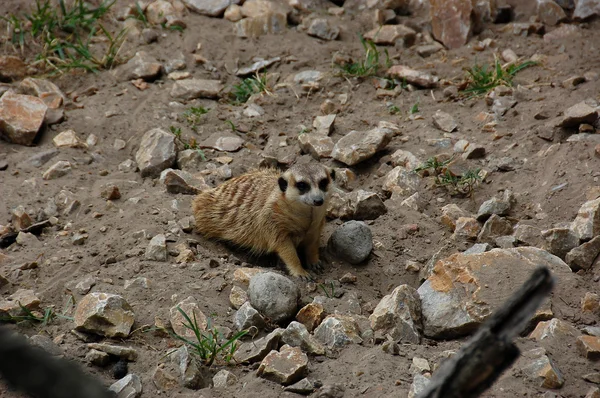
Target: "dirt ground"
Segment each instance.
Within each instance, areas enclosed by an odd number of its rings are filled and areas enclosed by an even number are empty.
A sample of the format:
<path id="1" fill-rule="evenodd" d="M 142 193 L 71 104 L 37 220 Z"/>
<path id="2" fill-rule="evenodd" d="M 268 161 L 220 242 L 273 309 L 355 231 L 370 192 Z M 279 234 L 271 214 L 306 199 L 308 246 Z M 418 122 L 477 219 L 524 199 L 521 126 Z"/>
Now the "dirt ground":
<path id="1" fill-rule="evenodd" d="M 383 120 L 399 124 L 401 131 L 379 155 L 353 168 L 358 177 L 354 187 L 382 193 L 383 174 L 391 169 L 388 155 L 401 148 L 423 159 L 451 150 L 433 146 L 431 140 L 444 137 L 432 124 L 432 117 L 438 109 L 453 115 L 460 128 L 451 137 L 481 144 L 487 149 L 485 159 L 469 161 L 476 167 L 487 168 L 494 159 L 511 156 L 515 170 L 491 173 L 471 198 L 452 197 L 444 188 L 422 187 L 419 192 L 425 205 L 420 212 L 386 202 L 389 212 L 369 222 L 377 248 L 365 264 L 354 266 L 338 261 L 325 250 L 326 241 L 341 220 L 328 220 L 321 241 L 326 270 L 320 277 L 327 283 L 349 272 L 357 276 L 356 284 L 344 284 L 345 297 L 356 296 L 366 317 L 382 297 L 399 285 L 420 286 L 419 275 L 404 268 L 409 259 L 424 265 L 443 246 L 448 254 L 466 249 L 470 245 L 449 240 L 451 234 L 439 221 L 442 206 L 452 202 L 475 214 L 481 203 L 508 188 L 517 194 L 517 206 L 510 216 L 544 229 L 573 220 L 591 187 L 599 187 L 600 157 L 594 154 L 595 142 L 566 142 L 566 136 L 555 137 L 552 142 L 539 138 L 536 132 L 546 122 L 533 117 L 542 111 L 555 118 L 569 106 L 587 99 L 600 100 L 600 80 L 588 81 L 574 88 L 563 88 L 560 83 L 569 77 L 600 70 L 600 19 L 578 24 L 581 33 L 561 40 L 545 42 L 541 35 L 517 36 L 503 30 L 505 25 L 488 25 L 483 33 L 458 50 L 443 50 L 424 59 L 413 48 L 387 47 L 391 60 L 457 82 L 464 74 L 463 67 L 493 62 L 494 53 L 510 47 L 524 61 L 537 53 L 546 57 L 541 65 L 520 71 L 514 82 L 531 88 L 496 127 L 498 138 L 483 130 L 475 116 L 490 109 L 483 99 L 445 100 L 441 89 L 404 91 L 395 99 L 378 99 L 372 80 L 344 79 L 333 75 L 332 58 L 337 51 L 359 58 L 364 54 L 356 33 L 369 31 L 371 22 L 359 13 L 348 12 L 334 18 L 341 30 L 339 41 L 319 40 L 291 27 L 280 34 L 268 34 L 255 39 L 237 38 L 229 21 L 190 13 L 183 17 L 188 27 L 182 32 L 158 29 L 160 39 L 151 45 L 131 37 L 122 51 L 125 57 L 143 49 L 163 63 L 183 55 L 193 78 L 221 79 L 226 88 L 240 82 L 230 71 L 251 64 L 254 57 L 284 59 L 268 69 L 282 80 L 307 69 L 330 73 L 317 91 L 297 97 L 291 90 L 280 89 L 257 100 L 266 113 L 256 119 L 241 115 L 243 108 L 224 101 L 192 100 L 183 107 L 173 104 L 169 94 L 173 82 L 163 77 L 141 92 L 129 82 L 118 82 L 110 71 L 91 73 L 67 73 L 51 78 L 68 95 L 96 86 L 96 94 L 78 97 L 77 106 L 67 108 L 65 121 L 45 128 L 35 146 L 27 147 L 0 141 L 0 159 L 6 159 L 9 168 L 0 172 L 0 224 L 10 224 L 10 211 L 20 204 L 35 217 L 50 199 L 67 190 L 82 203 L 78 211 L 59 218 L 59 225 L 45 231 L 36 245 L 23 248 L 16 245 L 0 250 L 0 271 L 12 282 L 0 289 L 3 298 L 20 288 L 34 289 L 43 305 L 62 309 L 72 294 L 77 302 L 82 297 L 72 287 L 91 274 L 97 281 L 92 290 L 121 294 L 134 307 L 136 329 L 155 323 L 155 316 L 168 321 L 170 308 L 185 297 L 194 296 L 216 324 L 233 328 L 233 313 L 229 300 L 233 272 L 243 261 L 261 267 L 274 261 L 254 259 L 193 233 L 177 235 L 169 247 L 192 240 L 199 242 L 196 263 L 179 265 L 171 255 L 167 262 L 145 261 L 143 254 L 149 241 L 135 232 L 145 230 L 148 236 L 168 232 L 168 223 L 189 216 L 192 196 L 168 194 L 160 183 L 134 172 L 120 172 L 116 166 L 128 159 L 134 159 L 142 134 L 155 127 L 183 126 L 184 135 L 201 141 L 216 131 L 226 131 L 226 119 L 248 131 L 235 133 L 245 139 L 245 148 L 231 154 L 205 149 L 206 158 L 198 172 L 223 154 L 234 158 L 230 166 L 234 176 L 258 165 L 269 135 L 277 134 L 288 139 L 284 150 L 303 158 L 296 140 L 302 124 L 310 127 L 324 100 L 348 93 L 348 103 L 340 107 L 332 136 L 334 142 L 351 130 L 367 131 Z M 446 350 L 458 350 L 462 341 L 425 341 L 420 345 L 402 345 L 400 356 L 391 356 L 374 344 L 351 345 L 327 357 L 311 357 L 308 375 L 327 384 L 339 383 L 345 386 L 345 397 L 406 397 L 412 381 L 409 365 L 415 355 L 436 363 Z M 198 392 L 182 388 L 166 395 L 174 397 L 266 397 L 293 396 L 276 384 L 257 377 L 252 366 L 227 366 L 240 380 L 227 390 L 205 389 Z M 160 395 L 152 381 L 152 371 L 176 342 L 172 338 L 137 332 L 121 343 L 138 349 L 139 359 L 129 364 L 129 371 L 142 377 L 145 398 Z M 58 318 L 45 327 L 24 323 L 13 326 L 25 335 L 44 334 L 59 340 L 66 357 L 76 360 L 108 384 L 114 382 L 110 370 L 85 363 L 86 345 L 70 332 L 73 322 Z M 571 347 L 550 354 L 567 381 L 556 393 L 564 397 L 583 397 L 591 385 L 580 375 L 600 371 L 600 365 L 585 360 Z M 52 162 L 38 169 L 24 162 L 33 155 L 52 148 L 53 136 L 70 128 L 84 139 L 91 133 L 98 137 L 98 145 L 88 149 L 62 149 Z M 489 397 L 540 397 L 546 390 L 523 378 L 519 372 L 510 369 L 484 396 Z M 599 267 L 580 275 L 577 286 L 564 301 L 577 304 L 586 292 L 598 292 Z M 209 110 L 194 133 L 176 119 L 185 107 L 202 105 Z M 76 166 L 69 176 L 47 181 L 41 179 L 42 171 L 57 160 L 69 160 Z M 123 198 L 108 204 L 100 195 L 100 188 L 109 181 L 118 185 Z M 578 305 L 570 304 L 560 318 L 580 327 L 591 322 L 581 317 Z M 10 0 L 0 4 L 1 15 L 26 10 L 25 2 Z M 216 68 L 212 71 L 194 63 L 192 54 L 201 42 L 201 54 Z M 84 231 L 90 236 L 84 245 L 75 247 L 66 231 Z M 482 37 L 493 37 L 496 47 L 477 52 L 472 48 Z M 14 265 L 37 260 L 39 268 L 10 273 Z M 124 289 L 124 280 L 147 277 L 148 288 L 137 285 Z M 397 20 L 425 29 L 423 20 L 404 15 Z M 409 120 L 409 109 L 418 102 L 421 119 Z M 517 343 L 522 350 L 536 347 L 532 341 L 522 337 Z M 302 300 L 308 303 L 317 292 L 310 292 L 302 285 Z M 126 149 L 114 150 L 115 138 L 127 141 Z M 405 234 L 408 224 L 418 224 L 418 233 Z M 386 102 L 391 100 L 401 113 L 392 115 Z M 0 385 L 0 397 L 17 397 Z M 320 162 L 333 167 L 343 166 L 328 158 Z M 0 50 L 4 55 L 13 51 L 5 43 Z M 220 262 L 215 269 L 208 267 L 211 259 Z M 552 146 L 550 156 L 538 155 Z"/>

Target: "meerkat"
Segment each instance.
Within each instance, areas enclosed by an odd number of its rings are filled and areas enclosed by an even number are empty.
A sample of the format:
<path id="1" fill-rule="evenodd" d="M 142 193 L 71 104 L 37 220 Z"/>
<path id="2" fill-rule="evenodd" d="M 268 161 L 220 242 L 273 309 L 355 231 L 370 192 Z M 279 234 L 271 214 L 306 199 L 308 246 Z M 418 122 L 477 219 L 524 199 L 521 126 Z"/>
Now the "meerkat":
<path id="1" fill-rule="evenodd" d="M 308 271 L 302 267 L 297 249 L 303 249 L 309 269 L 322 269 L 319 257 L 319 240 L 325 221 L 326 210 L 330 194 L 330 188 L 335 177 L 334 171 L 318 163 L 294 165 L 283 173 L 273 169 L 261 169 L 244 174 L 228 181 L 213 189 L 202 192 L 193 200 L 192 207 L 197 231 L 206 237 L 224 240 L 246 248 L 255 254 L 277 253 L 286 266 L 289 274 L 295 277 L 310 278 Z"/>

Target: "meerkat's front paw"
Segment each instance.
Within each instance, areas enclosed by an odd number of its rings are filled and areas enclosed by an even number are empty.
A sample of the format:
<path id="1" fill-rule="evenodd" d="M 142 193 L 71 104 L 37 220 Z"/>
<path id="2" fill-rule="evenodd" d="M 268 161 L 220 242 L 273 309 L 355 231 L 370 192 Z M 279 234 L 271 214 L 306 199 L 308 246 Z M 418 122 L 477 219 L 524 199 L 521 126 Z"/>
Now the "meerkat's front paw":
<path id="1" fill-rule="evenodd" d="M 318 272 L 322 272 L 324 271 L 324 267 L 322 261 L 320 261 L 320 260 L 316 262 L 308 265 L 307 267 L 312 271 Z"/>

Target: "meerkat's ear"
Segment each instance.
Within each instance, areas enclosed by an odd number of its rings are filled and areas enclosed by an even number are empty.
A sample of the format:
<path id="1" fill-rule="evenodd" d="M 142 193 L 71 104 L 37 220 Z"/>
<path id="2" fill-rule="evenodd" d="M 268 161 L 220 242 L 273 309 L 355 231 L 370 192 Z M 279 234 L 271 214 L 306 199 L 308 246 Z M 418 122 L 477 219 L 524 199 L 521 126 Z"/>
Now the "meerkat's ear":
<path id="1" fill-rule="evenodd" d="M 335 181 L 336 174 L 334 169 L 332 168 L 328 171 L 330 172 L 330 176 L 332 181 Z"/>
<path id="2" fill-rule="evenodd" d="M 279 176 L 278 183 L 280 188 L 282 192 L 285 192 L 287 188 L 288 184 L 288 182 L 281 176 L 280 178 Z"/>

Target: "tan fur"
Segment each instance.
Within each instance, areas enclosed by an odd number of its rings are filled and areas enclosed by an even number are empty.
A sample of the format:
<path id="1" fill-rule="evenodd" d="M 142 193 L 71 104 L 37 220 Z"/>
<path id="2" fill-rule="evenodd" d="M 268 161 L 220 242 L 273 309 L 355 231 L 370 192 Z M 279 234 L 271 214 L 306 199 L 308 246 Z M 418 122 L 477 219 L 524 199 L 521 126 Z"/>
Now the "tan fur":
<path id="1" fill-rule="evenodd" d="M 206 237 L 226 240 L 246 248 L 258 254 L 275 252 L 280 256 L 292 276 L 307 277 L 308 273 L 302 266 L 296 250 L 299 246 L 305 249 L 307 265 L 319 265 L 319 240 L 324 223 L 332 175 L 329 169 L 319 164 L 295 165 L 283 174 L 273 169 L 256 170 L 232 179 L 213 189 L 200 193 L 194 200 L 192 205 L 197 231 Z M 323 206 L 312 206 L 306 203 L 308 196 L 303 194 L 296 187 L 297 181 L 303 181 L 308 183 L 317 196 L 323 193 Z M 329 183 L 325 192 L 318 189 L 319 182 L 326 178 Z M 288 188 L 283 193 L 278 182 L 281 176 Z"/>

